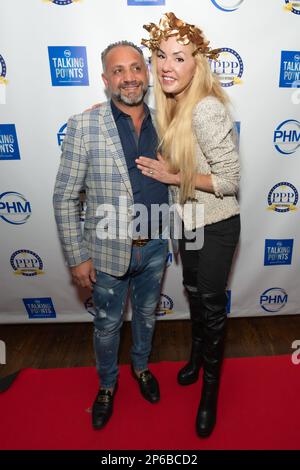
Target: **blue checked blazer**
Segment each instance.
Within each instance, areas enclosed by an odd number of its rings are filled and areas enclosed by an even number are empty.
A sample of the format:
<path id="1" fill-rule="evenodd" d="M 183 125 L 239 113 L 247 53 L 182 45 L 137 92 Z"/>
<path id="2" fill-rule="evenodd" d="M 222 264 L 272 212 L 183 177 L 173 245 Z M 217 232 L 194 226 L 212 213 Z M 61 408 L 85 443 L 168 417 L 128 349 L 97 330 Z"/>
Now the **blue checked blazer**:
<path id="1" fill-rule="evenodd" d="M 133 204 L 133 195 L 125 158 L 115 122 L 111 110 L 110 103 L 106 102 L 100 108 L 71 117 L 68 122 L 66 135 L 64 140 L 61 161 L 56 180 L 53 199 L 54 209 L 58 230 L 64 253 L 69 266 L 75 266 L 91 258 L 96 269 L 114 276 L 123 276 L 129 267 L 132 243 L 131 237 L 110 239 L 98 239 L 96 232 L 96 226 L 101 219 L 97 215 L 97 208 L 104 203 L 108 209 L 104 219 L 114 218 L 114 211 L 110 209 L 110 205 L 114 206 L 117 223 L 122 217 L 127 217 L 128 223 L 132 220 L 132 214 L 129 207 Z M 80 219 L 80 194 L 81 189 L 85 189 L 87 206 L 84 229 L 82 234 Z M 119 207 L 119 197 L 122 197 L 123 205 Z"/>

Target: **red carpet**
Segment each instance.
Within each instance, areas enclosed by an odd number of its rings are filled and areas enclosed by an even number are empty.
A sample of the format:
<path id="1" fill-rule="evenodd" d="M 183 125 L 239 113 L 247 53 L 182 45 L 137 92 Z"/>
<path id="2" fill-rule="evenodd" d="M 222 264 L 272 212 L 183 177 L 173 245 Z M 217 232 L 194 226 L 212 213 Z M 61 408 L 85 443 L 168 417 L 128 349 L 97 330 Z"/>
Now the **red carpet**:
<path id="1" fill-rule="evenodd" d="M 300 365 L 293 365 L 290 356 L 227 359 L 224 364 L 219 404 L 218 425 L 210 438 L 204 440 L 197 437 L 194 430 L 194 420 L 200 394 L 201 380 L 196 384 L 188 387 L 180 387 L 176 382 L 176 375 L 181 363 L 165 363 L 153 364 L 151 368 L 160 381 L 162 398 L 159 404 L 151 405 L 140 396 L 137 384 L 131 376 L 129 366 L 121 366 L 119 389 L 115 399 L 115 410 L 110 422 L 103 430 L 95 431 L 91 428 L 90 408 L 97 390 L 98 383 L 95 368 L 82 368 L 39 370 L 27 369 L 21 372 L 9 389 L 0 394 L 0 449 L 7 449 L 157 449 L 300 449 L 299 433 L 300 413 L 299 393 L 300 389 Z"/>

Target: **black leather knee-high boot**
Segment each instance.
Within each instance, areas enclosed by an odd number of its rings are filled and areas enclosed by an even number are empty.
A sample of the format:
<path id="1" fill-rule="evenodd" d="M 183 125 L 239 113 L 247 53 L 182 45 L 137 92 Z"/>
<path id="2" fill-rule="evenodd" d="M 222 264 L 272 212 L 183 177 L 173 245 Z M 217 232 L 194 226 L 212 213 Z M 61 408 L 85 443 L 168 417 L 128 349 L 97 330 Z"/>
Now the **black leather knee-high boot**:
<path id="1" fill-rule="evenodd" d="M 192 327 L 192 344 L 191 353 L 189 361 L 183 368 L 179 370 L 177 377 L 178 383 L 181 385 L 189 385 L 194 383 L 198 380 L 199 374 L 202 364 L 203 332 L 202 317 L 200 311 L 201 305 L 199 301 L 199 297 L 198 292 L 192 292 L 188 291 L 189 302 L 191 319 Z"/>
<path id="2" fill-rule="evenodd" d="M 196 426 L 197 434 L 201 437 L 208 437 L 213 430 L 216 422 L 217 404 L 224 345 L 224 340 L 227 320 L 226 309 L 227 297 L 225 293 L 217 294 L 201 294 L 203 322 L 203 337 L 204 341 L 203 346 L 203 385 L 200 403 L 196 419 Z"/>

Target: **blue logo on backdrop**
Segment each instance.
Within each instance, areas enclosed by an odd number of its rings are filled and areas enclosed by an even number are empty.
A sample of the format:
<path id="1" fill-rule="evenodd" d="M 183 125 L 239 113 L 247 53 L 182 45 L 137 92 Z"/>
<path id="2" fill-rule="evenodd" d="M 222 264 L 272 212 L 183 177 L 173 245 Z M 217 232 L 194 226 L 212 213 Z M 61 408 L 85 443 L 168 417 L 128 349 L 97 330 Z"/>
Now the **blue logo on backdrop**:
<path id="1" fill-rule="evenodd" d="M 300 122 L 296 120 L 291 119 L 283 122 L 278 126 L 274 132 L 274 137 L 273 141 L 275 145 L 276 150 L 282 154 L 286 155 L 290 155 L 296 152 L 296 151 L 300 146 Z"/>
<path id="2" fill-rule="evenodd" d="M 285 290 L 281 288 L 275 287 L 276 288 L 271 288 L 266 290 L 260 297 L 260 304 L 263 309 L 267 312 L 271 312 L 272 313 L 280 311 L 287 303 L 288 299 L 288 295 Z"/>
<path id="3" fill-rule="evenodd" d="M 30 276 L 34 276 L 44 274 L 43 267 L 43 262 L 39 255 L 34 252 L 26 249 L 22 249 L 15 252 L 11 255 L 10 261 L 11 265 L 14 270 L 14 274 L 17 275 Z"/>
<path id="4" fill-rule="evenodd" d="M 0 160 L 19 160 L 20 156 L 17 137 L 15 125 L 13 124 L 0 124 Z"/>
<path id="5" fill-rule="evenodd" d="M 4 60 L 4 59 L 0 53 L 0 84 L 7 84 L 7 79 L 4 77 L 6 77 L 7 69 L 6 64 Z"/>
<path id="6" fill-rule="evenodd" d="M 60 46 L 56 47 L 49 46 L 48 50 L 52 82 L 52 86 L 89 86 L 88 68 L 86 52 L 86 47 L 82 46 L 76 46 L 64 47 Z"/>
<path id="7" fill-rule="evenodd" d="M 0 194 L 0 218 L 9 223 L 16 225 L 20 225 L 25 223 L 29 218 L 32 212 L 30 203 L 22 194 L 15 192 L 10 191 Z"/>
<path id="8" fill-rule="evenodd" d="M 127 0 L 127 5 L 130 6 L 142 6 L 161 5 L 165 5 L 165 0 Z"/>
<path id="9" fill-rule="evenodd" d="M 63 142 L 64 138 L 66 134 L 67 123 L 65 123 L 59 130 L 57 134 L 58 145 L 61 146 Z"/>
<path id="10" fill-rule="evenodd" d="M 228 300 L 226 306 L 226 313 L 229 314 L 230 314 L 231 310 L 231 290 L 227 290 L 226 292 Z"/>
<path id="11" fill-rule="evenodd" d="M 265 239 L 265 249 L 264 266 L 272 265 L 270 266 L 277 265 L 291 265 L 292 258 L 293 244 L 293 239 Z"/>
<path id="12" fill-rule="evenodd" d="M 300 51 L 281 51 L 281 61 L 280 76 L 279 87 L 300 87 Z"/>
<path id="13" fill-rule="evenodd" d="M 241 4 L 242 4 L 243 0 L 211 0 L 214 5 L 219 9 L 226 12 L 231 12 L 237 10 Z"/>
<path id="14" fill-rule="evenodd" d="M 29 319 L 42 318 L 56 318 L 56 314 L 51 298 L 23 298 L 23 302 L 27 311 Z"/>
<path id="15" fill-rule="evenodd" d="M 44 1 L 55 4 L 61 6 L 69 5 L 73 3 L 77 3 L 81 1 L 82 0 L 42 0 Z"/>
<path id="16" fill-rule="evenodd" d="M 297 1 L 285 0 L 285 5 L 286 3 L 285 9 L 288 11 L 290 11 L 295 14 L 300 15 L 300 5 L 299 1 Z"/>
<path id="17" fill-rule="evenodd" d="M 210 60 L 210 64 L 212 72 L 217 74 L 221 83 L 222 87 L 228 87 L 242 83 L 241 77 L 243 76 L 244 67 L 242 59 L 238 53 L 234 50 L 229 48 L 221 48 L 219 57 L 217 61 Z"/>
<path id="18" fill-rule="evenodd" d="M 155 313 L 157 317 L 164 316 L 167 314 L 171 314 L 173 313 L 173 309 L 174 303 L 172 299 L 167 295 L 165 294 L 161 294 L 160 299 L 160 301 L 158 305 Z"/>
<path id="19" fill-rule="evenodd" d="M 166 266 L 167 268 L 171 266 L 173 262 L 173 254 L 172 252 L 168 252 L 166 259 Z"/>
<path id="20" fill-rule="evenodd" d="M 241 125 L 240 121 L 235 121 L 234 123 L 236 132 L 236 136 L 237 140 L 236 145 L 237 143 L 237 149 L 239 149 L 240 137 L 240 131 Z"/>
<path id="21" fill-rule="evenodd" d="M 139 48 L 142 50 L 145 61 L 148 69 L 149 75 L 149 87 L 153 87 L 153 78 L 151 62 L 151 51 L 146 47 L 142 45 L 139 45 Z"/>
<path id="22" fill-rule="evenodd" d="M 87 208 L 86 197 L 86 192 L 85 190 L 81 190 L 79 193 L 80 211 L 80 220 L 83 224 L 85 221 L 85 217 Z M 82 228 L 83 230 L 83 227 Z"/>
<path id="23" fill-rule="evenodd" d="M 280 182 L 272 187 L 268 195 L 268 205 L 269 205 L 268 209 L 273 211 L 282 213 L 291 211 L 295 211 L 297 210 L 296 206 L 298 201 L 298 192 L 295 186 L 288 182 Z"/>
<path id="24" fill-rule="evenodd" d="M 85 302 L 84 303 L 85 308 L 89 314 L 93 316 L 93 317 L 96 316 L 95 304 L 94 303 L 92 295 L 91 297 L 87 298 Z"/>

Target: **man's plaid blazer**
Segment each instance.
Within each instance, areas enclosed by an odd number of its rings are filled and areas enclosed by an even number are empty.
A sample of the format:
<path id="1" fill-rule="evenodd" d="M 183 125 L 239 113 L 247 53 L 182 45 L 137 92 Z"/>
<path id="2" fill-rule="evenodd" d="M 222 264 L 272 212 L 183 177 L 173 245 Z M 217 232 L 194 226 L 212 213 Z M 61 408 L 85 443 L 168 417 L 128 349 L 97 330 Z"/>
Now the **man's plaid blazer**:
<path id="1" fill-rule="evenodd" d="M 97 224 L 101 222 L 102 234 L 115 216 L 118 225 L 120 220 L 126 220 L 129 224 L 132 219 L 130 208 L 133 203 L 133 195 L 125 158 L 115 122 L 111 110 L 110 103 L 106 102 L 100 108 L 74 116 L 69 119 L 63 146 L 61 161 L 55 184 L 53 203 L 58 230 L 64 253 L 69 266 L 75 266 L 91 258 L 96 269 L 114 276 L 121 276 L 125 274 L 129 266 L 131 255 L 132 240 L 128 235 L 123 238 L 107 239 L 100 239 L 96 232 Z M 85 188 L 87 207 L 84 228 L 84 233 L 82 234 L 80 219 L 80 192 Z M 101 208 L 107 210 L 101 214 Z M 122 203 L 120 207 L 120 196 Z"/>

